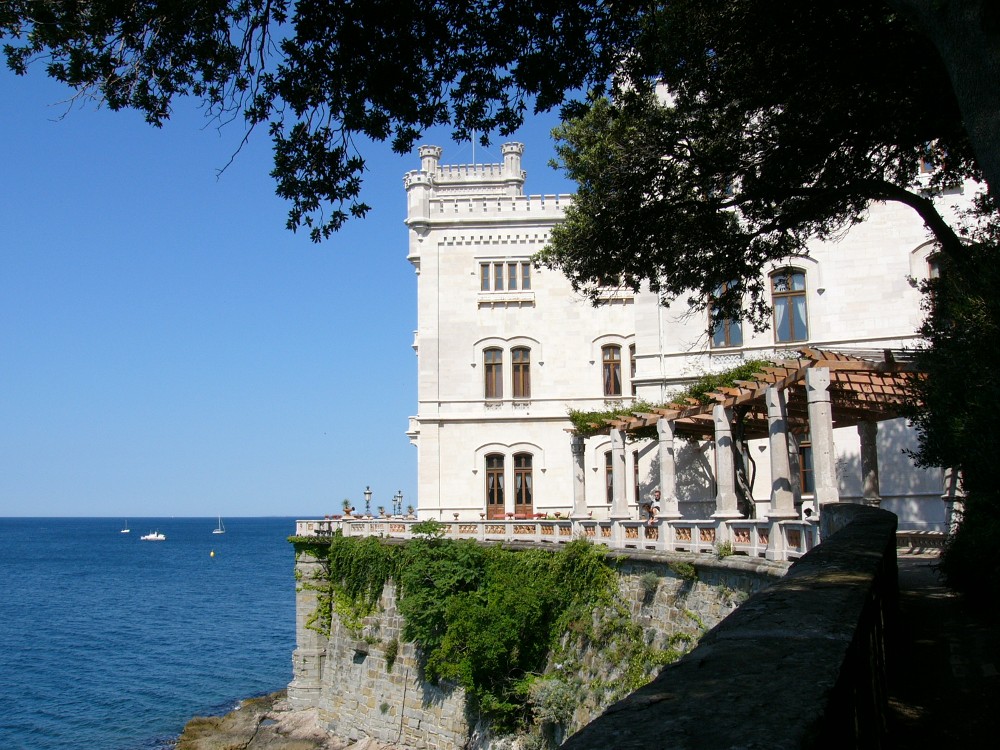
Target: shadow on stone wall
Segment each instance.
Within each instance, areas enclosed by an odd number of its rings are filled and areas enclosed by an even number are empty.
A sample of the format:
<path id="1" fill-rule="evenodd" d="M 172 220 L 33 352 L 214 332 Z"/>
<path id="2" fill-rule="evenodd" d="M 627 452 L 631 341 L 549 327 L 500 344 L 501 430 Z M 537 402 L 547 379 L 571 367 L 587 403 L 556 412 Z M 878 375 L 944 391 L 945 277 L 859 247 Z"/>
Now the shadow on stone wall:
<path id="1" fill-rule="evenodd" d="M 654 681 L 617 703 L 562 745 L 567 750 L 634 750 L 662 747 L 685 750 L 739 747 L 806 748 L 882 747 L 886 745 L 886 642 L 895 621 L 897 601 L 895 543 L 896 517 L 887 511 L 846 504 L 824 513 L 825 541 L 793 565 L 785 577 L 755 595 L 712 630 L 690 654 L 664 670 Z"/>

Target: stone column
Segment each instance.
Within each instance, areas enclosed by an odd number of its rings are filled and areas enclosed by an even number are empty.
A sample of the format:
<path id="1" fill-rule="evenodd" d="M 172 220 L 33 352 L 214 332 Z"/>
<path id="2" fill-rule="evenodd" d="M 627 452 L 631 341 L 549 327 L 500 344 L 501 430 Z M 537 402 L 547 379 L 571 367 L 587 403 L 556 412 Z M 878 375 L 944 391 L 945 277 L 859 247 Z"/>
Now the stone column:
<path id="1" fill-rule="evenodd" d="M 880 494 L 878 468 L 877 437 L 877 423 L 873 421 L 862 421 L 857 427 L 860 440 L 860 455 L 862 479 L 862 504 L 878 507 L 881 499 Z"/>
<path id="2" fill-rule="evenodd" d="M 944 485 L 942 499 L 946 503 L 945 526 L 945 533 L 949 535 L 954 534 L 958 526 L 964 507 L 964 499 L 965 495 L 962 485 L 962 475 L 959 469 L 951 467 L 944 469 L 943 476 Z"/>
<path id="3" fill-rule="evenodd" d="M 630 518 L 627 502 L 626 475 L 625 435 L 622 430 L 612 428 L 610 433 L 612 449 L 612 467 L 613 499 L 610 518 L 621 520 Z"/>
<path id="4" fill-rule="evenodd" d="M 831 380 L 829 368 L 811 368 L 806 370 L 805 378 L 813 462 L 814 494 L 817 513 L 824 504 L 839 502 L 839 492 L 837 483 L 832 421 L 832 413 L 829 390 Z"/>
<path id="5" fill-rule="evenodd" d="M 715 518 L 740 518 L 741 514 L 738 509 L 738 503 L 735 489 L 736 483 L 731 422 L 731 411 L 718 404 L 713 408 L 714 431 L 715 437 L 716 481 L 717 489 Z"/>
<path id="6" fill-rule="evenodd" d="M 674 448 L 674 422 L 662 417 L 657 420 L 658 446 L 659 478 L 660 502 L 659 517 L 667 519 L 680 518 L 678 500 L 676 492 L 676 462 Z"/>
<path id="7" fill-rule="evenodd" d="M 789 456 L 789 443 L 787 433 L 787 406 L 784 392 L 773 385 L 766 389 L 766 397 L 769 431 L 769 448 L 771 471 L 771 481 L 770 504 L 768 518 L 787 519 L 797 517 L 794 504 Z"/>
<path id="8" fill-rule="evenodd" d="M 317 589 L 301 585 L 296 587 L 295 601 L 296 637 L 296 647 L 293 653 L 293 680 L 288 686 L 287 696 L 289 703 L 299 709 L 314 708 L 319 705 L 322 688 L 322 679 L 329 633 L 321 633 L 307 626 L 318 605 Z M 296 577 L 305 583 L 321 582 L 324 576 L 322 563 L 310 551 L 304 550 L 298 554 L 295 564 Z"/>
<path id="9" fill-rule="evenodd" d="M 585 440 L 583 436 L 573 435 L 571 442 L 571 450 L 573 458 L 573 504 L 572 519 L 582 519 L 588 517 L 585 481 Z"/>

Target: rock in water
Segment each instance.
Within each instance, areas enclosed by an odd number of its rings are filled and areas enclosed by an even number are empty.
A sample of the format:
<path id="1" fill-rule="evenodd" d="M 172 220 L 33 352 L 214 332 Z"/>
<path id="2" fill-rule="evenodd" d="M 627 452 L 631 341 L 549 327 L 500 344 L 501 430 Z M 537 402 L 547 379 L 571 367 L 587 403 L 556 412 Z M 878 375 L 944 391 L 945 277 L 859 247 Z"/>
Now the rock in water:
<path id="1" fill-rule="evenodd" d="M 344 750 L 349 744 L 328 734 L 319 725 L 315 711 L 292 711 L 285 700 L 285 690 L 273 694 L 243 701 L 238 709 L 220 717 L 196 717 L 188 722 L 176 745 L 176 750 L 297 750 Z"/>

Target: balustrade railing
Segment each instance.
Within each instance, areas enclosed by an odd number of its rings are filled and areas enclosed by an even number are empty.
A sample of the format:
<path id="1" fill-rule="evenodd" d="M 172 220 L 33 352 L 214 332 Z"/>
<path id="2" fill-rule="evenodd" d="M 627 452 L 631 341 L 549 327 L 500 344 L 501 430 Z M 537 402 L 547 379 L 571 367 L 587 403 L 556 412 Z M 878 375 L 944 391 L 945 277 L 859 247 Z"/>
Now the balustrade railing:
<path id="1" fill-rule="evenodd" d="M 818 524 L 814 521 L 751 519 L 656 519 L 652 521 L 546 518 L 542 519 L 459 519 L 438 521 L 444 538 L 473 539 L 483 542 L 525 542 L 555 545 L 566 543 L 576 538 L 584 538 L 612 549 L 685 552 L 707 554 L 734 554 L 779 560 L 797 559 L 819 543 Z M 296 535 L 306 537 L 330 536 L 339 531 L 343 536 L 392 538 L 404 540 L 415 537 L 412 530 L 417 519 L 398 517 L 345 517 L 296 521 Z"/>

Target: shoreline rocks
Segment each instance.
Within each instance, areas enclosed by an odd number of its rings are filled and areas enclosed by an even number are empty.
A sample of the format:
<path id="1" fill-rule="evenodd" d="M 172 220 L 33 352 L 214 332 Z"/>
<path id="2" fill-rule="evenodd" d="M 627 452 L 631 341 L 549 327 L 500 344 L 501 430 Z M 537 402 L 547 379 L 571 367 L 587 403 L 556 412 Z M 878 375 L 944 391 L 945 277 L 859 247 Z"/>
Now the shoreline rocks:
<path id="1" fill-rule="evenodd" d="M 285 690 L 242 701 L 237 709 L 223 716 L 204 717 L 196 716 L 187 723 L 175 746 L 175 750 L 355 750 L 406 750 L 383 744 L 369 738 L 353 743 L 334 736 L 321 727 L 315 710 L 291 710 L 285 698 Z"/>

